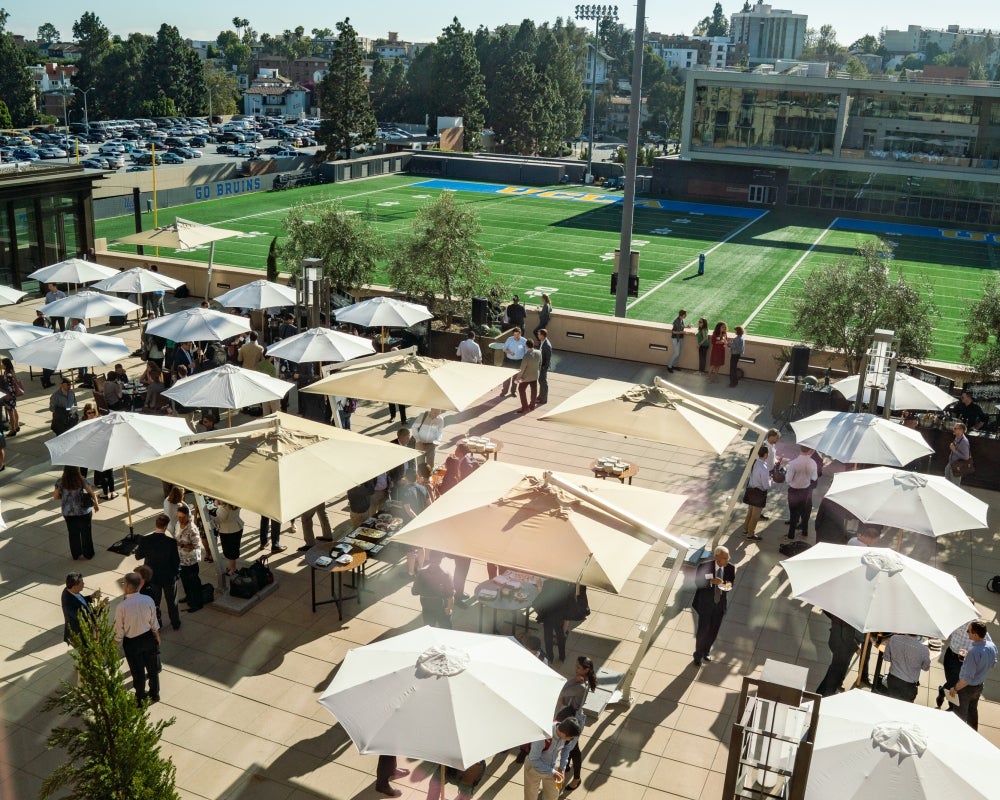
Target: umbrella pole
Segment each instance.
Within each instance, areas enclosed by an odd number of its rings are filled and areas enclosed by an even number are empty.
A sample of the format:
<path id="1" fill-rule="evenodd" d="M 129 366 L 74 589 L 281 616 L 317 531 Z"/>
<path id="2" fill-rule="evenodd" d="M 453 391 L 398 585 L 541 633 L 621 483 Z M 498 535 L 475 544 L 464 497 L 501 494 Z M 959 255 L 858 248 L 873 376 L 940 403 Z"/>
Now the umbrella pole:
<path id="1" fill-rule="evenodd" d="M 858 672 L 855 684 L 855 688 L 861 687 L 862 677 L 862 671 L 865 664 L 865 656 L 869 651 L 871 634 L 866 632 L 863 648 L 859 660 Z"/>
<path id="2" fill-rule="evenodd" d="M 207 274 L 207 280 L 204 297 L 205 300 L 210 300 L 210 289 L 212 277 L 214 256 L 215 243 L 213 240 L 210 245 Z"/>
<path id="3" fill-rule="evenodd" d="M 446 767 L 443 763 L 440 766 L 440 779 L 441 787 L 439 796 L 441 800 L 445 800 L 445 789 L 446 771 Z"/>
<path id="4" fill-rule="evenodd" d="M 231 428 L 232 426 L 232 411 L 231 409 L 227 409 L 227 427 Z"/>
<path id="5" fill-rule="evenodd" d="M 129 486 L 127 474 L 127 467 L 123 466 L 122 469 L 123 483 L 125 494 L 127 509 L 128 526 L 130 535 L 134 534 Z"/>

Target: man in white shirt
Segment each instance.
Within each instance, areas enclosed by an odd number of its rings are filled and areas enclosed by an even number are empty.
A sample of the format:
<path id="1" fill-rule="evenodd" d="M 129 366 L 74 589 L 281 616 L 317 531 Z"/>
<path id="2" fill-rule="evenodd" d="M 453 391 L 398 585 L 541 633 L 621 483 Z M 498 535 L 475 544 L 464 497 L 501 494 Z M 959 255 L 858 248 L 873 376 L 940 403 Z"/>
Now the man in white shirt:
<path id="1" fill-rule="evenodd" d="M 504 342 L 504 362 L 503 366 L 519 370 L 526 350 L 526 342 L 519 327 L 514 327 L 512 335 Z M 502 384 L 501 396 L 505 396 L 509 392 L 512 397 L 516 395 L 516 372 Z"/>
<path id="2" fill-rule="evenodd" d="M 800 528 L 800 535 L 806 538 L 808 534 L 808 524 L 812 509 L 812 489 L 818 479 L 817 466 L 812 456 L 812 448 L 800 445 L 800 454 L 789 462 L 786 468 L 786 483 L 788 487 L 789 523 L 788 539 L 794 539 L 796 526 Z"/>
<path id="3" fill-rule="evenodd" d="M 155 602 L 149 597 L 140 593 L 142 579 L 138 574 L 131 572 L 124 575 L 125 597 L 115 609 L 114 622 L 115 639 L 122 645 L 132 678 L 137 701 L 141 706 L 147 695 L 146 690 L 147 678 L 149 685 L 149 696 L 153 704 L 160 701 L 158 658 L 160 642 Z"/>
<path id="4" fill-rule="evenodd" d="M 467 334 L 467 338 L 460 343 L 455 353 L 463 363 L 482 363 L 482 352 L 480 346 L 475 340 L 475 334 L 471 329 Z"/>

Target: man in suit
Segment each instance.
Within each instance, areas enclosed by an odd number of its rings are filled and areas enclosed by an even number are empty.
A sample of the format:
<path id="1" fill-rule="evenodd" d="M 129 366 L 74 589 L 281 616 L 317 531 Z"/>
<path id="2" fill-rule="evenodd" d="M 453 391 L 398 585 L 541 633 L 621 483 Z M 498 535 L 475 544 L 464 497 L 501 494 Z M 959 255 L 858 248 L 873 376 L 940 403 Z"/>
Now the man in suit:
<path id="1" fill-rule="evenodd" d="M 692 605 L 698 616 L 696 635 L 696 646 L 693 659 L 696 666 L 701 666 L 702 662 L 712 662 L 710 650 L 719 632 L 727 607 L 728 590 L 732 588 L 736 572 L 735 568 L 730 562 L 730 554 L 728 548 L 720 546 L 714 549 L 714 559 L 709 565 L 700 565 L 697 569 L 696 581 L 699 588 L 696 590 Z"/>
<path id="2" fill-rule="evenodd" d="M 70 632 L 80 634 L 80 613 L 89 614 L 92 610 L 89 600 L 83 595 L 84 585 L 84 579 L 81 573 L 73 572 L 66 576 L 66 584 L 61 596 L 61 604 L 64 617 L 64 642 L 70 644 Z"/>
<path id="3" fill-rule="evenodd" d="M 168 615 L 174 630 L 178 630 L 181 624 L 176 599 L 176 582 L 180 568 L 180 559 L 176 540 L 166 532 L 171 519 L 165 514 L 161 514 L 155 519 L 155 531 L 143 536 L 136 551 L 136 559 L 142 561 L 153 570 L 152 582 L 161 588 L 167 603 Z"/>
<path id="4" fill-rule="evenodd" d="M 536 405 L 542 405 L 547 402 L 548 394 L 548 382 L 547 377 L 552 358 L 552 346 L 549 340 L 547 329 L 541 328 L 537 331 L 539 342 L 538 349 L 541 354 L 541 363 L 538 382 L 539 392 L 538 399 Z"/>

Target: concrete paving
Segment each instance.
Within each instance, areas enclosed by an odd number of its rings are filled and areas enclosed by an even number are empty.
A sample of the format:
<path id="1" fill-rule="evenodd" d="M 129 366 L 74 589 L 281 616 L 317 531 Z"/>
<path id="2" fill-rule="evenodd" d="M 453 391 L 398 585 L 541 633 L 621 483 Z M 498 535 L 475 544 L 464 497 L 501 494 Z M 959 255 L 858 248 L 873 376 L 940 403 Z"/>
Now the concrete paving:
<path id="1" fill-rule="evenodd" d="M 347 602 L 342 624 L 332 605 L 310 612 L 308 571 L 296 550 L 302 537 L 286 528 L 282 538 L 289 550 L 269 560 L 281 580 L 277 591 L 240 618 L 209 608 L 183 616 L 182 629 L 163 631 L 162 702 L 151 709 L 151 716 L 176 720 L 164 733 L 163 752 L 174 761 L 182 798 L 296 800 L 311 798 L 374 798 L 375 757 L 361 755 L 317 699 L 349 649 L 420 625 L 419 604 L 411 594 L 401 547 L 393 560 L 373 565 L 361 603 Z M 788 661 L 810 668 L 810 689 L 819 683 L 829 660 L 827 619 L 815 609 L 791 599 L 777 551 L 784 513 L 783 494 L 773 491 L 762 542 L 748 544 L 740 532 L 741 505 L 724 538 L 739 572 L 716 649 L 716 661 L 697 670 L 691 662 L 694 624 L 690 590 L 676 590 L 635 681 L 632 706 L 606 710 L 583 736 L 584 780 L 571 797 L 613 800 L 717 800 L 721 797 L 729 734 L 743 676 L 758 674 L 766 658 Z M 45 738 L 59 715 L 41 710 L 45 697 L 73 674 L 58 600 L 67 571 L 82 569 L 89 587 L 116 596 L 135 559 L 108 552 L 107 547 L 127 532 L 124 495 L 102 505 L 94 524 L 97 555 L 92 561 L 72 562 L 52 485 L 59 472 L 49 464 L 43 442 L 50 437 L 47 392 L 21 371 L 28 392 L 19 402 L 23 431 L 7 443 L 7 468 L 0 475 L 0 498 L 7 527 L 0 537 L 0 794 L 18 800 L 36 796 L 40 782 L 63 758 L 62 751 L 46 751 Z M 504 442 L 501 460 L 584 474 L 594 456 L 618 455 L 641 466 L 635 484 L 688 496 L 670 531 L 712 537 L 750 449 L 751 439 L 735 442 L 722 457 L 542 422 L 539 413 L 516 415 L 517 401 L 491 393 L 468 411 L 446 417 L 445 453 L 466 432 L 491 433 Z M 619 595 L 590 591 L 592 615 L 569 634 L 567 660 L 553 667 L 569 676 L 576 656 L 585 653 L 606 669 L 623 671 L 636 651 L 641 626 L 646 625 L 670 565 L 665 546 L 655 546 Z M 915 535 L 904 539 L 903 550 L 951 572 L 971 595 L 998 640 L 995 597 L 984 588 L 989 577 L 1000 572 L 991 530 L 929 540 Z M 548 409 L 600 376 L 649 383 L 657 370 L 647 365 L 556 353 Z M 475 795 L 492 800 L 521 798 L 521 771 L 512 753 L 500 753 L 488 763 L 489 773 Z M 691 390 L 769 407 L 770 385 L 747 381 L 735 389 L 680 370 L 671 379 Z M 160 483 L 130 471 L 137 531 L 146 532 L 161 503 Z M 981 734 L 1000 745 L 1000 672 L 988 679 L 981 711 Z M 353 430 L 386 439 L 392 431 L 384 404 L 361 403 Z M 408 799 L 427 795 L 432 765 L 400 760 L 413 773 L 395 784 Z M 916 700 L 929 705 L 943 674 L 937 659 Z M 243 557 L 257 557 L 257 517 L 248 513 Z M 30 323 L 36 301 L 0 310 L 0 316 Z M 476 630 L 478 609 L 457 609 L 455 627 Z M 137 328 L 109 329 L 97 325 L 93 332 L 111 332 L 138 347 Z M 339 497 L 329 507 L 334 524 L 346 519 L 346 504 Z M 474 562 L 468 587 L 486 578 L 484 564 Z M 214 581 L 214 564 L 202 564 L 202 580 Z M 996 508 L 997 494 L 972 490 Z M 138 374 L 138 359 L 128 359 L 129 373 Z M 789 455 L 793 448 L 787 435 L 780 445 Z M 765 409 L 758 421 L 772 423 Z"/>

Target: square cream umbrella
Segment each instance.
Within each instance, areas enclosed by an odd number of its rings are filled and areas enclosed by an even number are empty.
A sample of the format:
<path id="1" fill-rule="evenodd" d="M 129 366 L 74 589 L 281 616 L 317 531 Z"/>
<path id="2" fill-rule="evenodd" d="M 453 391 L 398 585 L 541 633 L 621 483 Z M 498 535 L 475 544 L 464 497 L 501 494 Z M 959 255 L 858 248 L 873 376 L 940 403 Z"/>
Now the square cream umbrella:
<path id="1" fill-rule="evenodd" d="M 820 453 L 843 463 L 860 463 L 902 467 L 921 457 L 932 454 L 933 450 L 918 431 L 870 414 L 845 412 L 822 411 L 791 423 L 799 445 L 811 447 Z"/>
<path id="2" fill-rule="evenodd" d="M 70 258 L 52 265 L 40 268 L 27 276 L 42 283 L 55 283 L 82 284 L 100 280 L 118 274 L 118 270 L 81 259 L 77 258 Z"/>
<path id="3" fill-rule="evenodd" d="M 1000 795 L 992 778 L 1000 771 L 1000 750 L 953 714 L 861 690 L 851 690 L 822 700 L 804 800 L 940 800 L 945 797 L 966 800 L 997 800 Z"/>
<path id="4" fill-rule="evenodd" d="M 890 406 L 891 410 L 942 410 L 955 402 L 955 398 L 935 385 L 903 373 L 897 372 L 894 378 Z M 835 382 L 831 386 L 842 393 L 846 399 L 853 402 L 857 398 L 860 376 L 854 375 Z M 879 392 L 878 406 L 885 406 L 885 389 Z M 871 389 L 865 389 L 865 400 L 871 395 Z"/>
<path id="5" fill-rule="evenodd" d="M 134 467 L 139 471 L 211 497 L 215 497 L 275 520 L 287 521 L 361 483 L 413 458 L 413 450 L 326 425 L 283 414 L 277 414 L 247 425 L 216 432 L 208 440 L 203 436 L 172 454 Z"/>
<path id="6" fill-rule="evenodd" d="M 459 411 L 466 409 L 485 394 L 493 390 L 511 376 L 512 370 L 498 367 L 428 358 L 403 351 L 377 356 L 336 367 L 333 374 L 312 384 L 301 391 L 312 393 L 381 401 L 425 408 Z"/>
<path id="7" fill-rule="evenodd" d="M 411 520 L 394 539 L 400 542 L 508 566 L 523 571 L 618 593 L 653 543 L 656 537 L 545 481 L 541 470 L 519 465 L 489 461 Z M 686 497 L 584 476 L 557 475 L 583 488 L 599 502 L 609 503 L 659 530 L 664 530 Z"/>
<path id="8" fill-rule="evenodd" d="M 250 328 L 249 320 L 244 317 L 199 307 L 173 313 L 150 321 L 146 327 L 146 333 L 179 342 L 198 341 L 221 341 L 243 333 L 249 332 Z"/>

